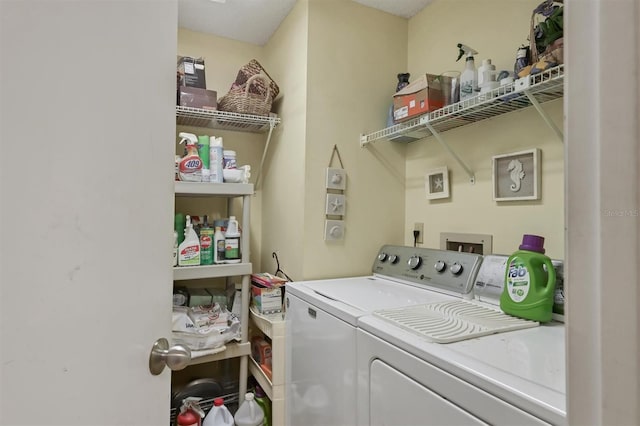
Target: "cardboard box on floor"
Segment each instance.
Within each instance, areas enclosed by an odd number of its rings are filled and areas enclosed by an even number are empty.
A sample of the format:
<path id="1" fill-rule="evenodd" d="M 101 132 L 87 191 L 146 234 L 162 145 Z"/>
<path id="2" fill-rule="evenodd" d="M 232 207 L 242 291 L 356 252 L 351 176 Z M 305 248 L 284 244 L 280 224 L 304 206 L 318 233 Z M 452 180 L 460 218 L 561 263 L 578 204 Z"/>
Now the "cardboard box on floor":
<path id="1" fill-rule="evenodd" d="M 398 92 L 393 97 L 393 110 L 394 122 L 397 123 L 409 120 L 425 113 L 431 112 L 444 106 L 444 95 L 442 90 L 441 83 L 437 75 L 425 74 L 420 77 Z"/>

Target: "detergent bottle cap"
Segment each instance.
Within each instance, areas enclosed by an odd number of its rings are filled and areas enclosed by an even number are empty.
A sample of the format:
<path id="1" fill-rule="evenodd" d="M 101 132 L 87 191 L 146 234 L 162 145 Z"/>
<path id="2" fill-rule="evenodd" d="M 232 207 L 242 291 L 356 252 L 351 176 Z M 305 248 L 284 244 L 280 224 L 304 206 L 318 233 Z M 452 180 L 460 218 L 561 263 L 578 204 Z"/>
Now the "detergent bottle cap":
<path id="1" fill-rule="evenodd" d="M 213 400 L 214 406 L 218 407 L 224 405 L 224 399 L 222 398 L 217 398 Z"/>
<path id="2" fill-rule="evenodd" d="M 544 237 L 534 235 L 524 234 L 523 237 L 522 243 L 519 247 L 520 250 L 526 250 L 536 252 L 543 254 L 545 253 L 544 244 Z"/>

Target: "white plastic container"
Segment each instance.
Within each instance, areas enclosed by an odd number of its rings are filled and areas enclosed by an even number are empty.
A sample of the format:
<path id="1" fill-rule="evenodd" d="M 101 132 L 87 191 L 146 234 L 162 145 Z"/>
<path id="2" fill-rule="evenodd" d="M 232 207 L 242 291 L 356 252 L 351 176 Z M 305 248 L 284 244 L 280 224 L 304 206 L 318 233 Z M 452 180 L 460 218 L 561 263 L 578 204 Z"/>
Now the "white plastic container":
<path id="1" fill-rule="evenodd" d="M 235 216 L 230 216 L 229 220 L 225 234 L 225 263 L 241 263 L 241 249 L 240 244 L 241 234 L 239 230 L 238 223 Z"/>
<path id="2" fill-rule="evenodd" d="M 232 150 L 231 150 L 224 150 L 223 153 L 223 165 L 225 169 L 237 169 L 236 152 Z"/>
<path id="3" fill-rule="evenodd" d="M 225 263 L 225 235 L 222 231 L 220 226 L 216 226 L 214 236 L 214 264 L 221 264 Z"/>
<path id="4" fill-rule="evenodd" d="M 222 137 L 211 136 L 210 139 L 209 164 L 209 182 L 216 183 L 223 183 L 223 141 Z"/>
<path id="5" fill-rule="evenodd" d="M 241 404 L 236 413 L 234 418 L 236 426 L 262 426 L 264 419 L 264 412 L 254 399 L 254 394 L 250 392 L 245 394 L 245 401 Z"/>
<path id="6" fill-rule="evenodd" d="M 186 217 L 185 240 L 178 246 L 178 266 L 200 266 L 200 242 L 191 222 L 191 218 L 188 214 Z"/>
<path id="7" fill-rule="evenodd" d="M 477 94 L 478 86 L 478 76 L 473 56 L 467 56 L 465 64 L 465 68 L 461 74 L 460 79 L 460 99 L 461 101 L 473 98 Z"/>
<path id="8" fill-rule="evenodd" d="M 234 426 L 234 419 L 232 415 L 225 405 L 223 398 L 215 398 L 214 401 L 214 405 L 206 416 L 203 421 L 202 426 Z"/>

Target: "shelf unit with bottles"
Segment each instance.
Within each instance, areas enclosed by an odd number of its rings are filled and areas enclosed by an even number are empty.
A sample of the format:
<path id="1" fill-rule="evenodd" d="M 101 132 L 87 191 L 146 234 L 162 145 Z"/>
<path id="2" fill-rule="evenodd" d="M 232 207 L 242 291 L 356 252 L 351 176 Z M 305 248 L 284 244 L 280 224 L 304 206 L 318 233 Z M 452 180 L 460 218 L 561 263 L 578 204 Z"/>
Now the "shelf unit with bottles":
<path id="1" fill-rule="evenodd" d="M 367 134 L 362 134 L 360 138 L 360 146 L 364 147 L 368 144 L 383 140 L 401 142 L 413 142 L 433 135 L 464 169 L 469 176 L 472 184 L 475 180 L 474 173 L 451 148 L 443 138 L 441 134 L 447 131 L 508 113 L 514 111 L 533 106 L 547 125 L 551 128 L 562 142 L 563 134 L 542 108 L 540 104 L 563 97 L 564 89 L 564 65 L 560 65 L 538 73 L 518 79 L 513 82 L 465 100 L 461 101 L 401 123 Z"/>
<path id="2" fill-rule="evenodd" d="M 233 358 L 240 358 L 239 379 L 239 401 L 243 402 L 246 391 L 249 367 L 248 367 L 251 350 L 248 333 L 250 290 L 250 278 L 252 271 L 250 260 L 250 219 L 251 199 L 255 190 L 254 184 L 189 182 L 175 181 L 174 194 L 176 198 L 184 197 L 195 198 L 223 198 L 227 200 L 227 212 L 231 211 L 233 200 L 242 198 L 241 222 L 242 226 L 241 247 L 241 263 L 184 267 L 173 267 L 173 281 L 215 278 L 224 278 L 241 277 L 241 335 L 240 342 L 229 342 L 222 347 L 210 350 L 192 351 L 192 358 L 189 365 L 208 363 Z M 258 116 L 176 106 L 176 124 L 241 132 L 262 133 L 268 132 L 267 141 L 262 159 L 264 161 L 269 140 L 275 127 L 280 123 L 280 118 L 274 115 Z M 258 170 L 256 182 L 260 179 Z"/>

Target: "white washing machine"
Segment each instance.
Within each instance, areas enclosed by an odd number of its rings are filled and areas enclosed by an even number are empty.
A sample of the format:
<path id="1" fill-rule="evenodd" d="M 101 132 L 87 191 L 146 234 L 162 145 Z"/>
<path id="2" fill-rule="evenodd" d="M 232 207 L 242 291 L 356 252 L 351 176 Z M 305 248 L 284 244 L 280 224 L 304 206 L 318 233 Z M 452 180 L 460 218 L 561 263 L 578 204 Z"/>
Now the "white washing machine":
<path id="1" fill-rule="evenodd" d="M 286 387 L 287 425 L 357 425 L 539 424 L 564 422 L 564 331 L 561 323 L 549 326 L 510 317 L 482 301 L 473 301 L 472 287 L 483 257 L 476 254 L 396 246 L 383 246 L 374 261 L 372 276 L 291 283 L 287 288 L 286 342 L 287 350 Z"/>

